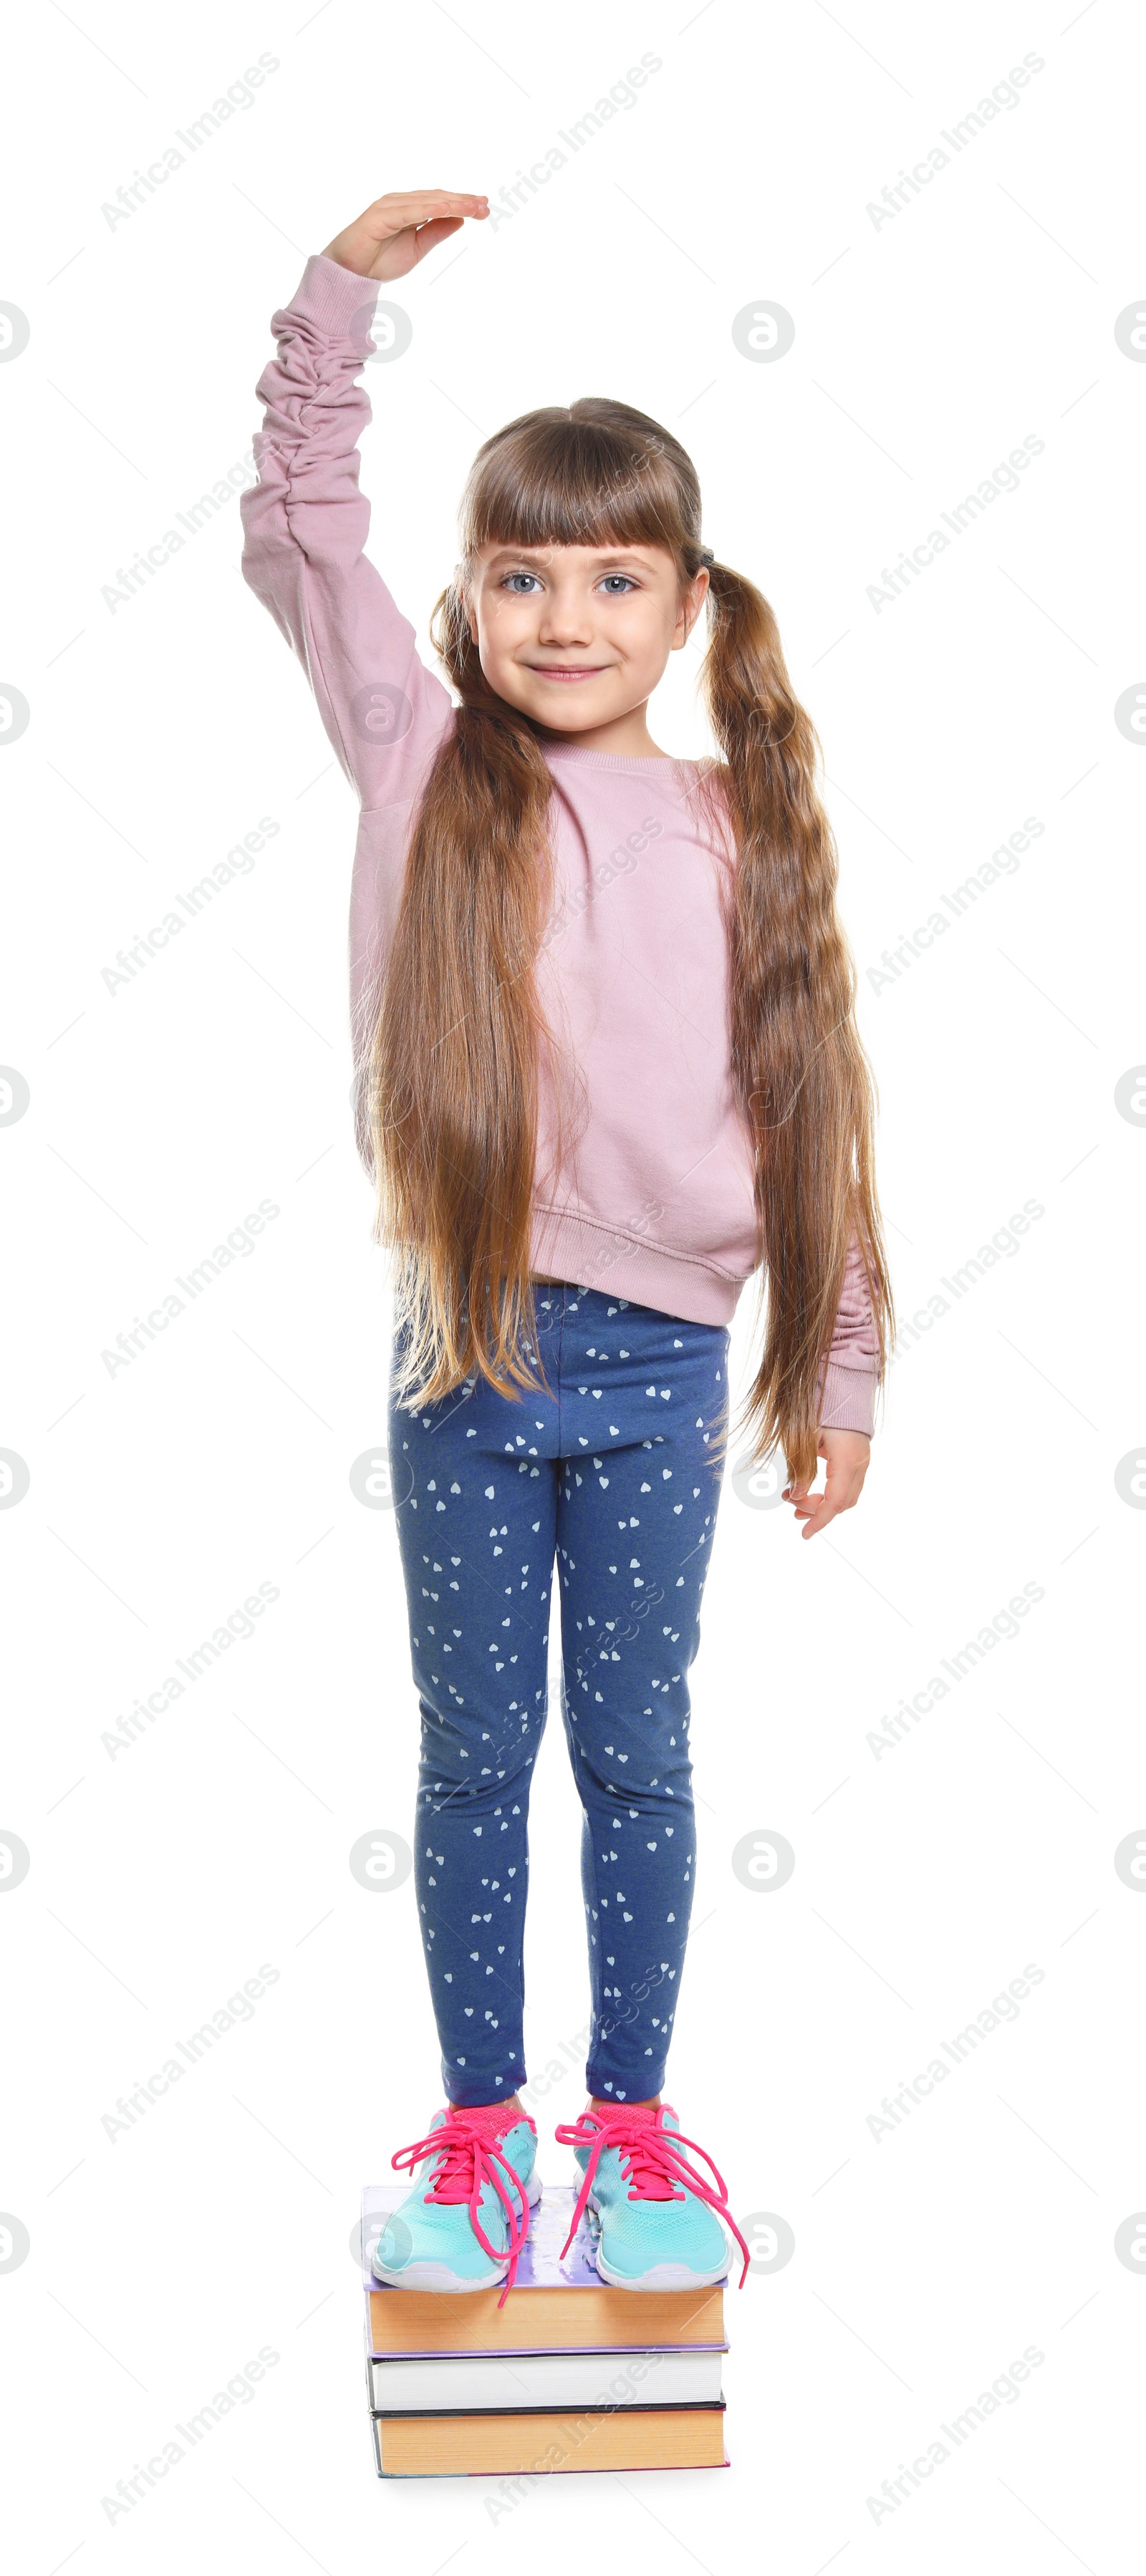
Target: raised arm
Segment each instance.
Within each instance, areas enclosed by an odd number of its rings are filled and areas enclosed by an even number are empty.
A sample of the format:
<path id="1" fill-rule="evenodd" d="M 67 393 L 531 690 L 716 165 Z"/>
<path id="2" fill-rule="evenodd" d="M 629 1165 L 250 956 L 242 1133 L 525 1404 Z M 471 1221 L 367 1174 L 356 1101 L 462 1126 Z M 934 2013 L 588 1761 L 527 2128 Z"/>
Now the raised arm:
<path id="1" fill-rule="evenodd" d="M 299 656 L 340 763 L 367 808 L 411 798 L 453 713 L 449 692 L 418 658 L 413 628 L 364 554 L 371 508 L 359 488 L 358 441 L 372 411 L 359 375 L 373 344 L 369 334 L 380 282 L 403 274 L 486 201 L 431 191 L 382 199 L 321 255 L 309 259 L 296 295 L 271 320 L 278 347 L 258 382 L 265 420 L 253 443 L 259 482 L 242 496 L 243 573 Z"/>

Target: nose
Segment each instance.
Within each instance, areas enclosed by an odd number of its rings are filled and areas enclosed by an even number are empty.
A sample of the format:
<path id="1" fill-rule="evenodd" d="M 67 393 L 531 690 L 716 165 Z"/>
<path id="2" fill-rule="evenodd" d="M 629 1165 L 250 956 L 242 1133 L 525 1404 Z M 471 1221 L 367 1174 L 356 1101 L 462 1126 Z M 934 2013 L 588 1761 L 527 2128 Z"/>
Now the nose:
<path id="1" fill-rule="evenodd" d="M 559 648 L 585 644 L 591 635 L 593 621 L 589 602 L 584 591 L 573 584 L 563 584 L 546 592 L 538 632 L 539 641 Z"/>

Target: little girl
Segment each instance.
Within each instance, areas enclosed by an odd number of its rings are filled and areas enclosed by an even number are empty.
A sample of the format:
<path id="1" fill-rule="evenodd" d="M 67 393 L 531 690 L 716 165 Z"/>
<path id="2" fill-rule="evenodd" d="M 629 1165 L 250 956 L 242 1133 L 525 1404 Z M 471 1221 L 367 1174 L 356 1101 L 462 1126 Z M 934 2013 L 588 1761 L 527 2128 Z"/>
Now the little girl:
<path id="1" fill-rule="evenodd" d="M 718 2170 L 660 2098 L 686 1945 L 694 1866 L 688 1692 L 728 1431 L 728 1327 L 744 1283 L 759 1269 L 767 1287 L 767 1330 L 745 1417 L 755 1455 L 783 1449 L 805 1538 L 860 1496 L 891 1312 L 872 1165 L 872 1085 L 853 1019 L 854 971 L 835 911 L 836 853 L 814 780 L 818 738 L 792 693 L 771 608 L 703 543 L 697 474 L 673 435 L 622 402 L 589 398 L 517 418 L 480 448 L 462 501 L 459 564 L 430 631 L 458 703 L 417 657 L 414 633 L 368 560 L 356 445 L 371 410 L 360 384 L 379 284 L 402 277 L 489 201 L 433 190 L 384 196 L 307 265 L 262 378 L 257 486 L 243 497 L 245 575 L 297 652 L 361 809 L 351 899 L 350 970 L 359 1149 L 378 1186 L 377 1236 L 396 1256 L 389 1450 L 423 1732 L 415 1839 L 417 1901 L 447 2097 L 425 2136 L 392 2156 L 415 2184 L 382 2236 L 373 2269 L 391 2285 L 452 2292 L 511 2282 L 538 2195 L 535 2124 L 520 2104 L 528 1788 L 545 1721 L 551 1575 L 559 1569 L 564 1728 L 583 1812 L 582 1871 L 592 1993 L 587 2110 L 555 2136 L 575 2150 L 601 2277 L 639 2291 L 714 2283 L 727 2269 L 727 2194 Z M 703 691 L 720 761 L 677 761 L 650 738 L 647 701 L 708 603 L 712 620 Z"/>

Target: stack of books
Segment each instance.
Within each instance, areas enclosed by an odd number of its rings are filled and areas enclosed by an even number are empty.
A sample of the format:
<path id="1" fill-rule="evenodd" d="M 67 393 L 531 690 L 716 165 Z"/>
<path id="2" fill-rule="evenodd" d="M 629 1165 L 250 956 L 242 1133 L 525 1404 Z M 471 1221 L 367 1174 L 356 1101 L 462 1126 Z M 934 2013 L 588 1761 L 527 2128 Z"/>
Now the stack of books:
<path id="1" fill-rule="evenodd" d="M 365 2293 L 367 2386 L 376 2464 L 380 2476 L 493 2475 L 725 2466 L 721 2364 L 726 2349 L 722 2284 L 690 2291 L 636 2292 L 605 2285 L 592 2261 L 592 2239 L 584 2224 L 563 2260 L 560 2253 L 574 2213 L 573 2188 L 544 2188 L 513 2286 L 500 2306 L 498 2287 L 457 2295 L 409 2291 L 380 2284 L 369 2265 L 387 2216 L 404 2196 L 407 2186 L 367 2186 L 363 2194 L 361 2231 Z"/>

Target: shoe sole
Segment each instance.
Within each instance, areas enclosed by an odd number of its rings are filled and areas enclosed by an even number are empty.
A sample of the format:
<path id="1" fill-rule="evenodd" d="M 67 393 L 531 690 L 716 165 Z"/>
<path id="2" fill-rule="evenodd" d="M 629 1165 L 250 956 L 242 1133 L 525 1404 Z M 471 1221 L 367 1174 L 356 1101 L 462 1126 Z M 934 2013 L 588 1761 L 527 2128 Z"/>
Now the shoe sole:
<path id="1" fill-rule="evenodd" d="M 728 2252 L 717 2269 L 695 2270 L 683 2264 L 670 2262 L 655 2265 L 641 2275 L 634 2277 L 616 2270 L 604 2260 L 600 2238 L 600 2205 L 592 2195 L 588 2205 L 597 2223 L 597 2240 L 593 2258 L 600 2278 L 609 2286 L 616 2286 L 639 2292 L 653 2292 L 714 2286 L 726 2279 L 729 2268 Z"/>
<path id="2" fill-rule="evenodd" d="M 372 2257 L 371 2275 L 382 2285 L 434 2294 L 468 2293 L 504 2284 L 509 2269 L 507 2256 L 503 2263 L 480 2277 L 455 2275 L 445 2264 L 425 2261 L 410 2264 L 400 2271 L 380 2267 Z M 541 2198 L 543 2188 L 536 2171 L 524 2187 L 530 2216 Z M 532 2231 L 527 2224 L 526 2241 Z"/>

